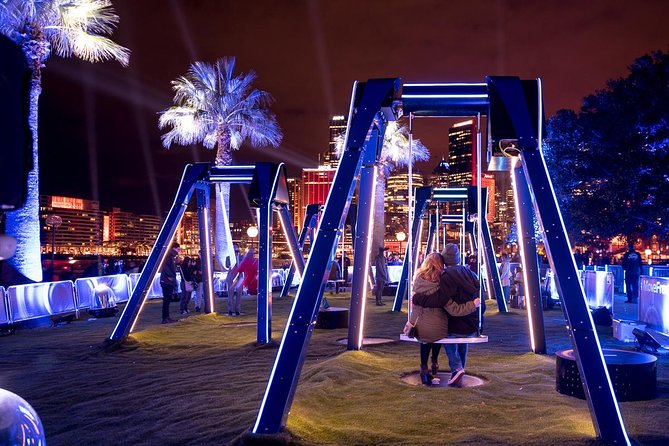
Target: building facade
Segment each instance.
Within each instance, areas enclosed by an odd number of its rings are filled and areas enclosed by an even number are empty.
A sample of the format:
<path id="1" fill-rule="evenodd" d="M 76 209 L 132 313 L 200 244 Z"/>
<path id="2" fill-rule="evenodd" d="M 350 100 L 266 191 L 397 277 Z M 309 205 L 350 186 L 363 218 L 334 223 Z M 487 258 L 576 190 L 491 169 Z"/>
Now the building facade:
<path id="1" fill-rule="evenodd" d="M 305 214 L 307 205 L 314 204 L 325 204 L 335 176 L 336 169 L 329 168 L 322 166 L 318 168 L 306 168 L 302 170 L 301 205 L 299 211 L 300 212 L 298 221 L 299 229 L 301 229 Z"/>
<path id="2" fill-rule="evenodd" d="M 103 241 L 104 251 L 106 254 L 123 255 L 148 255 L 155 242 L 163 223 L 163 218 L 151 215 L 140 215 L 121 210 L 120 208 L 112 208 L 111 211 L 104 212 L 103 231 Z"/>
<path id="3" fill-rule="evenodd" d="M 103 215 L 98 201 L 88 200 L 73 197 L 53 196 L 41 195 L 40 200 L 40 212 L 41 232 L 40 237 L 42 253 L 51 253 L 54 246 L 54 252 L 59 254 L 80 255 L 93 254 L 97 253 L 102 244 L 102 225 Z M 61 224 L 56 227 L 50 226 L 46 223 L 50 216 L 60 217 Z"/>

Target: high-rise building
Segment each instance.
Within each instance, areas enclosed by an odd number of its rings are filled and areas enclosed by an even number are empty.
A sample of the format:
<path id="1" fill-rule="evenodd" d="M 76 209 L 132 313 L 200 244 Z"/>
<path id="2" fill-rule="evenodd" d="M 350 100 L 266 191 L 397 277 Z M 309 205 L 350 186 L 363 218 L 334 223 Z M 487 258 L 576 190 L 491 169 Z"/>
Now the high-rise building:
<path id="1" fill-rule="evenodd" d="M 495 221 L 496 209 L 496 203 L 495 199 L 496 191 L 496 186 L 495 175 L 492 173 L 482 173 L 481 187 L 487 188 L 488 198 L 487 214 L 486 216 L 489 223 L 493 223 Z"/>
<path id="2" fill-rule="evenodd" d="M 449 176 L 449 165 L 447 161 L 442 157 L 442 159 L 433 170 L 429 181 L 430 185 L 434 187 L 443 188 L 448 187 L 449 181 L 448 174 Z"/>
<path id="3" fill-rule="evenodd" d="M 336 169 L 339 162 L 336 153 L 336 146 L 339 136 L 345 134 L 347 126 L 347 117 L 340 115 L 336 115 L 331 117 L 329 125 L 329 143 L 328 150 L 324 153 L 320 164 L 329 168 Z"/>
<path id="4" fill-rule="evenodd" d="M 398 170 L 391 173 L 386 181 L 386 186 L 384 198 L 385 202 L 385 214 L 386 232 L 388 236 L 393 237 L 395 232 L 400 229 L 405 231 L 409 230 L 410 226 L 408 221 L 409 209 L 408 197 L 409 181 L 408 171 L 404 170 Z M 412 185 L 414 189 L 425 185 L 425 180 L 420 172 L 414 170 L 412 173 Z"/>
<path id="5" fill-rule="evenodd" d="M 449 171 L 448 175 L 449 185 L 453 187 L 464 187 L 475 184 L 477 152 L 477 145 L 474 137 L 477 131 L 475 121 L 469 120 L 453 125 L 449 130 L 449 160 L 448 158 Z"/>
<path id="6" fill-rule="evenodd" d="M 180 245 L 182 255 L 197 256 L 199 253 L 200 248 L 199 243 L 200 238 L 199 233 L 199 219 L 197 211 L 185 211 L 178 228 L 176 238 Z"/>
<path id="7" fill-rule="evenodd" d="M 71 197 L 40 195 L 41 244 L 43 253 L 51 252 L 52 241 L 55 246 L 55 252 L 74 255 L 93 254 L 97 252 L 102 243 L 102 220 L 103 214 L 97 201 Z M 46 224 L 49 216 L 59 216 L 62 223 L 54 229 Z"/>
<path id="8" fill-rule="evenodd" d="M 337 169 L 321 167 L 317 168 L 306 168 L 302 170 L 301 205 L 299 211 L 299 220 L 301 226 L 306 210 L 306 206 L 312 204 L 325 204 Z"/>
<path id="9" fill-rule="evenodd" d="M 120 254 L 130 254 L 147 255 L 154 244 L 163 222 L 163 218 L 152 215 L 139 215 L 123 211 L 119 208 L 112 208 L 112 210 L 104 212 L 103 238 L 104 246 L 116 251 Z"/>
<path id="10" fill-rule="evenodd" d="M 300 218 L 300 209 L 302 208 L 301 183 L 301 178 L 288 178 L 287 181 L 288 192 L 290 200 L 290 208 L 291 216 L 293 219 L 294 226 L 299 229 L 301 229 L 303 222 Z"/>

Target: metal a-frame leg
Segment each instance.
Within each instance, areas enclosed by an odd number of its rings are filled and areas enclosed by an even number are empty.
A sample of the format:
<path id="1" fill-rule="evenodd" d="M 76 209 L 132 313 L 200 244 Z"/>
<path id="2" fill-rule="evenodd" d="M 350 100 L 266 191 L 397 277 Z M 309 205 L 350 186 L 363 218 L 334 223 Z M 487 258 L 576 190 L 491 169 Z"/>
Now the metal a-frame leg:
<path id="1" fill-rule="evenodd" d="M 303 250 L 307 235 L 311 231 L 315 228 L 315 219 L 320 209 L 320 204 L 311 204 L 307 205 L 304 222 L 302 228 L 298 241 L 300 258 L 302 256 Z M 284 285 L 281 292 L 280 297 L 286 297 L 289 293 L 295 271 L 295 260 L 292 260 L 290 266 Z"/>
<path id="2" fill-rule="evenodd" d="M 555 272 L 556 284 L 562 300 L 581 379 L 590 408 L 597 435 L 606 441 L 619 444 L 630 444 L 606 365 L 598 337 L 577 272 L 568 238 L 542 156 L 538 149 L 522 151 L 521 156 L 524 170 L 531 186 L 544 230 L 544 241 L 547 251 L 551 268 Z"/>
<path id="3" fill-rule="evenodd" d="M 502 289 L 499 271 L 497 265 L 495 253 L 487 218 L 488 188 L 481 188 L 481 197 L 483 208 L 482 215 L 478 220 L 480 224 L 483 248 L 483 260 L 485 264 L 489 287 L 493 290 L 498 306 L 499 312 L 507 312 L 508 310 L 505 297 Z"/>
<path id="4" fill-rule="evenodd" d="M 556 284 L 564 305 L 564 311 L 570 333 L 580 375 L 597 435 L 605 442 L 630 445 L 630 443 L 613 389 L 597 334 L 577 272 L 565 226 L 557 202 L 541 150 L 541 133 L 537 134 L 536 128 L 541 129 L 541 124 L 535 125 L 542 115 L 541 104 L 538 105 L 539 116 L 531 117 L 519 78 L 500 78 L 490 77 L 489 82 L 489 89 L 496 89 L 516 131 L 521 152 L 520 156 L 524 172 L 534 199 L 534 204 L 544 232 L 544 242 L 551 267 L 555 274 Z M 538 97 L 541 98 L 541 83 L 537 81 Z"/>
<path id="5" fill-rule="evenodd" d="M 167 254 L 173 238 L 195 188 L 196 182 L 206 179 L 211 163 L 197 163 L 186 166 L 174 201 L 159 233 L 153 248 L 146 262 L 130 298 L 125 306 L 117 324 L 109 337 L 104 343 L 108 344 L 120 341 L 126 338 L 134 326 L 151 284 L 163 261 Z"/>
<path id="6" fill-rule="evenodd" d="M 306 265 L 303 279 L 299 287 L 270 376 L 267 388 L 252 433 L 257 434 L 278 433 L 283 429 L 295 393 L 327 279 L 327 267 L 334 257 L 340 232 L 345 220 L 356 179 L 360 169 L 365 142 L 375 119 L 379 119 L 378 115 L 383 107 L 389 107 L 399 88 L 399 79 L 370 80 L 364 85 L 355 84 L 351 103 L 349 128 L 347 133 L 346 146 L 334 179 L 317 233 L 313 248 Z"/>
<path id="7" fill-rule="evenodd" d="M 420 233 L 421 221 L 429 200 L 432 193 L 432 187 L 421 187 L 416 189 L 414 212 L 414 218 L 412 224 L 412 240 L 414 240 L 411 253 L 413 262 L 412 263 L 414 266 L 416 263 L 418 250 L 420 243 Z M 408 257 L 409 253 L 409 245 L 406 252 L 402 268 L 401 276 L 393 305 L 393 311 L 401 311 L 404 299 L 406 298 L 408 293 L 409 267 Z"/>
<path id="8" fill-rule="evenodd" d="M 497 266 L 491 234 L 487 220 L 484 218 L 481 222 L 482 238 L 484 251 L 487 276 L 496 299 L 498 306 L 499 312 L 507 312 L 508 310 L 505 297 L 502 288 L 500 275 Z"/>
<path id="9" fill-rule="evenodd" d="M 435 235 L 438 235 L 438 216 L 436 212 L 429 215 L 428 235 L 426 247 L 426 255 L 434 251 L 433 246 L 435 242 Z"/>
<path id="10" fill-rule="evenodd" d="M 204 312 L 209 313 L 214 312 L 213 283 L 213 274 L 211 250 L 210 211 L 210 182 L 202 181 L 197 184 L 196 196 L 197 201 L 200 250 L 200 260 L 202 271 L 203 288 Z"/>
<path id="11" fill-rule="evenodd" d="M 302 275 L 304 272 L 304 268 L 305 264 L 301 249 L 303 245 L 297 238 L 290 213 L 287 204 L 278 204 L 280 205 L 275 205 L 286 239 L 287 244 L 291 253 L 293 260 L 291 263 L 294 263 L 299 274 Z"/>
<path id="12" fill-rule="evenodd" d="M 347 350 L 358 350 L 363 346 L 364 330 L 364 323 L 367 289 L 367 273 L 369 269 L 371 252 L 371 242 L 370 238 L 373 230 L 373 216 L 377 170 L 376 162 L 378 153 L 382 149 L 378 146 L 383 143 L 383 138 L 378 137 L 383 131 L 371 133 L 363 158 L 360 176 L 356 224 L 357 228 L 355 233 L 354 244 L 353 274 L 351 286 L 351 294 Z"/>
<path id="13" fill-rule="evenodd" d="M 539 354 L 546 354 L 545 333 L 543 315 L 543 305 L 540 284 L 540 272 L 538 262 L 534 228 L 532 199 L 525 175 L 516 157 L 512 175 L 513 187 L 515 194 L 516 218 L 520 252 L 523 269 L 523 281 L 527 303 L 528 318 L 531 347 L 533 352 Z"/>

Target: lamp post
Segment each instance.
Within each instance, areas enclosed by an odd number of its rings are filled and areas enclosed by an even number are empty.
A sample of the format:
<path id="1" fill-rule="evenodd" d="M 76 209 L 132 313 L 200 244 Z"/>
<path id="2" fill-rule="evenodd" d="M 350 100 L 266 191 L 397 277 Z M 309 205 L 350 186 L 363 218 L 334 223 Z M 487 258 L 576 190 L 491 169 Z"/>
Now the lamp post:
<path id="1" fill-rule="evenodd" d="M 406 239 L 406 234 L 404 231 L 400 231 L 396 233 L 396 238 L 399 242 L 400 246 L 399 250 L 400 252 L 400 257 L 402 254 L 402 244 Z"/>
<path id="2" fill-rule="evenodd" d="M 62 223 L 62 218 L 57 215 L 51 214 L 46 217 L 46 225 L 52 229 L 51 264 L 51 273 L 52 277 L 50 278 L 53 280 L 55 273 L 54 265 L 55 263 L 55 240 L 56 230 Z"/>
<path id="3" fill-rule="evenodd" d="M 254 245 L 254 240 L 258 235 L 258 228 L 255 226 L 249 226 L 247 229 L 247 235 L 251 240 L 251 247 L 255 246 Z"/>

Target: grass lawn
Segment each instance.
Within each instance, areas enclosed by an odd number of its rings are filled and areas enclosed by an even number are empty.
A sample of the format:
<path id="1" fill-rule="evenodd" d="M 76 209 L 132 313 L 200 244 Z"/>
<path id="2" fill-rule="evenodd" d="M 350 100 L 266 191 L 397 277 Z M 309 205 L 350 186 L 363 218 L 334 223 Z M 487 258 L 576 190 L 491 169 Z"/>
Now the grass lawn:
<path id="1" fill-rule="evenodd" d="M 42 420 L 49 445 L 209 445 L 239 443 L 242 434 L 253 426 L 278 346 L 255 346 L 255 297 L 244 298 L 242 317 L 227 317 L 224 299 L 217 299 L 218 315 L 192 315 L 175 324 L 160 325 L 160 301 L 148 301 L 135 330 L 121 349 L 107 354 L 98 349 L 119 318 L 83 319 L 67 325 L 18 330 L 14 335 L 0 338 L 0 387 L 22 396 L 35 408 Z M 573 445 L 598 444 L 586 401 L 559 394 L 555 389 L 555 351 L 571 348 L 560 307 L 544 312 L 548 355 L 530 354 L 526 312 L 522 309 L 499 314 L 494 302 L 488 301 L 485 330 L 491 342 L 470 346 L 466 373 L 485 379 L 484 386 L 468 388 L 432 388 L 410 385 L 401 380 L 402 375 L 419 370 L 418 344 L 397 341 L 407 313 L 392 313 L 389 306 L 367 305 L 366 337 L 388 337 L 395 342 L 366 346 L 362 351 L 349 351 L 338 340 L 347 337 L 347 329 L 314 331 L 287 425 L 294 445 Z M 630 437 L 639 445 L 669 445 L 669 386 L 668 357 L 658 358 L 658 392 L 655 400 L 619 403 Z M 293 299 L 273 299 L 273 339 L 279 342 Z M 633 345 L 621 343 L 612 337 L 612 327 L 597 327 L 603 347 L 633 349 Z M 331 305 L 349 307 L 347 295 L 329 296 Z M 448 368 L 445 354 L 441 351 L 441 368 Z M 623 296 L 616 296 L 616 305 L 622 305 Z M 172 303 L 172 313 L 176 315 L 178 303 Z"/>

